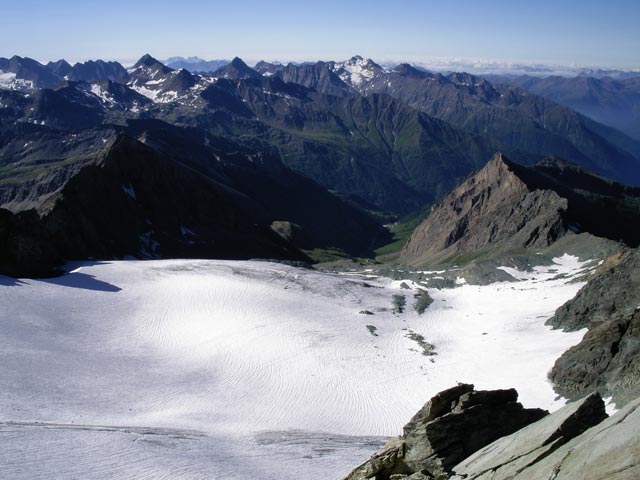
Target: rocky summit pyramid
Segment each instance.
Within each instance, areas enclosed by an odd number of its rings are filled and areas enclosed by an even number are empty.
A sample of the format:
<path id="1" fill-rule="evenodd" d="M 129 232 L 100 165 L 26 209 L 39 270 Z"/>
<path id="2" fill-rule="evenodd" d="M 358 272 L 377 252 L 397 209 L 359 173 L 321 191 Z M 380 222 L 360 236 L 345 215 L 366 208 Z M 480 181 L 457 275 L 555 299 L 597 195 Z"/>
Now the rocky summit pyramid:
<path id="1" fill-rule="evenodd" d="M 565 227 L 562 220 L 561 212 L 567 209 L 567 202 L 554 192 L 531 190 L 513 171 L 511 162 L 498 153 L 478 172 L 467 179 L 433 207 L 430 215 L 414 232 L 402 251 L 402 259 L 412 265 L 443 261 L 458 255 L 501 244 L 512 246 L 547 246 L 565 232 Z"/>
<path id="2" fill-rule="evenodd" d="M 214 72 L 214 76 L 221 78 L 235 79 L 258 78 L 262 77 L 259 73 L 248 66 L 243 60 L 236 56 L 230 63 Z"/>
<path id="3" fill-rule="evenodd" d="M 547 247 L 568 232 L 588 232 L 598 236 L 622 241 L 634 246 L 640 241 L 640 235 L 635 227 L 639 222 L 640 189 L 628 187 L 604 179 L 574 165 L 551 156 L 531 167 L 525 167 L 509 160 L 502 153 L 496 153 L 481 170 L 469 177 L 434 206 L 428 216 L 415 230 L 400 254 L 402 261 L 415 266 L 470 259 L 490 252 Z"/>

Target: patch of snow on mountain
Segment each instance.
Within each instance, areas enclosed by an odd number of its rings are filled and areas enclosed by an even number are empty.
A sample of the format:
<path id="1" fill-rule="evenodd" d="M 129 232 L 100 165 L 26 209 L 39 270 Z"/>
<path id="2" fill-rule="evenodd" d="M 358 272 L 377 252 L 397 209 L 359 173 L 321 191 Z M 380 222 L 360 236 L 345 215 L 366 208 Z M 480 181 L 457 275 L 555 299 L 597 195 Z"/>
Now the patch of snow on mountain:
<path id="1" fill-rule="evenodd" d="M 11 72 L 6 72 L 0 71 L 0 87 L 7 88 L 9 88 L 11 84 L 15 81 L 16 77 L 16 74 Z"/>
<path id="2" fill-rule="evenodd" d="M 130 85 L 130 87 L 137 92 L 153 101 L 155 103 L 170 103 L 175 101 L 179 99 L 178 91 L 163 91 L 160 89 L 152 89 L 145 86 L 135 85 Z M 150 82 L 147 82 L 148 85 Z"/>
<path id="3" fill-rule="evenodd" d="M 0 89 L 17 90 L 22 91 L 26 91 L 33 90 L 34 86 L 32 81 L 23 79 L 18 79 L 15 73 L 11 72 L 4 72 L 0 70 Z"/>
<path id="4" fill-rule="evenodd" d="M 91 85 L 91 92 L 100 99 L 103 103 L 114 104 L 115 102 L 111 95 L 107 91 L 103 89 L 101 85 L 95 83 Z"/>
<path id="5" fill-rule="evenodd" d="M 375 74 L 371 61 L 358 56 L 356 56 L 346 62 L 337 65 L 338 67 L 339 75 L 342 80 L 357 86 L 361 85 L 366 80 L 370 80 Z"/>

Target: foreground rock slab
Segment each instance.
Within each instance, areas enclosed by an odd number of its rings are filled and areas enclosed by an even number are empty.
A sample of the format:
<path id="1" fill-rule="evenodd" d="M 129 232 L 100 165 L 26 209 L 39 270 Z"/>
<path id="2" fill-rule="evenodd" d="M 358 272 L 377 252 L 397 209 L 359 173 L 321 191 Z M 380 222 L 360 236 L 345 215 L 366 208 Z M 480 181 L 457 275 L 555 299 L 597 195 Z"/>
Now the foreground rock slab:
<path id="1" fill-rule="evenodd" d="M 514 480 L 537 479 L 570 480 L 637 480 L 640 476 L 640 406 L 639 398 L 611 417 L 577 437 L 551 454 L 514 477 Z"/>
<path id="2" fill-rule="evenodd" d="M 458 476 L 452 477 L 457 480 L 474 480 L 479 479 L 504 480 L 516 478 L 546 479 L 555 477 L 550 476 L 525 474 L 528 469 L 553 453 L 568 442 L 606 418 L 604 403 L 599 394 L 595 393 L 579 401 L 568 405 L 535 423 L 530 425 L 511 435 L 502 438 L 479 450 L 454 468 Z"/>
<path id="3" fill-rule="evenodd" d="M 345 480 L 362 480 L 370 478 L 381 480 L 407 478 L 418 480 L 423 478 L 446 479 L 450 477 L 453 466 L 484 446 L 503 436 L 508 435 L 544 417 L 549 412 L 539 409 L 526 409 L 518 402 L 516 390 L 475 391 L 473 385 L 461 384 L 434 396 L 411 420 L 404 428 L 404 435 L 390 439 L 382 449 L 348 475 Z"/>

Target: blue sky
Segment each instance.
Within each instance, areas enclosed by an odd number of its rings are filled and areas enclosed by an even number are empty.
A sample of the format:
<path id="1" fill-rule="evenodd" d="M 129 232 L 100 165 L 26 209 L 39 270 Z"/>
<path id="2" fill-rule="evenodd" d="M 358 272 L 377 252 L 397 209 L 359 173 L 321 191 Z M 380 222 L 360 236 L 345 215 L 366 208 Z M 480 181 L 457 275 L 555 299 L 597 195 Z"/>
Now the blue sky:
<path id="1" fill-rule="evenodd" d="M 432 57 L 459 57 L 531 62 L 628 67 L 640 67 L 640 0 L 558 0 L 554 1 L 490 0 L 442 0 L 348 1 L 325 0 L 321 2 L 277 1 L 130 0 L 92 1 L 21 0 L 2 3 L 2 26 L 0 30 L 0 56 L 23 55 L 45 61 L 64 57 L 71 61 L 95 58 L 131 61 L 147 52 L 160 59 L 176 55 L 186 56 L 195 55 L 208 59 L 240 56 L 248 60 L 297 60 L 342 59 L 358 54 L 380 60 L 405 60 Z"/>

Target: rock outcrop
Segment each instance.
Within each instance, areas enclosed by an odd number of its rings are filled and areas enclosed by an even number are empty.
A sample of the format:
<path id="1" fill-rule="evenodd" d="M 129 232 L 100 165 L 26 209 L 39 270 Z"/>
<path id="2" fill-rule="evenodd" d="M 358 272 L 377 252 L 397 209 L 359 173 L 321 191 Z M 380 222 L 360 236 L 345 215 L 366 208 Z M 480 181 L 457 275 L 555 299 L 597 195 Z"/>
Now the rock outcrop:
<path id="1" fill-rule="evenodd" d="M 325 249 L 355 256 L 367 255 L 389 235 L 376 218 L 332 194 L 318 184 L 287 169 L 275 152 L 255 150 L 160 122 L 131 122 L 126 128 L 98 129 L 75 139 L 77 149 L 60 151 L 60 158 L 47 169 L 39 170 L 47 157 L 40 158 L 60 141 L 55 138 L 41 139 L 37 151 L 19 161 L 21 168 L 1 176 L 0 204 L 15 213 L 34 208 L 33 215 L 12 216 L 9 211 L 0 218 L 0 243 L 7 244 L 0 256 L 0 273 L 15 276 L 37 276 L 65 260 L 133 257 L 150 258 L 259 258 L 310 261 L 303 250 Z M 5 144 L 0 150 L 0 164 L 12 157 L 12 150 Z M 277 225 L 292 226 L 290 235 Z M 106 140 L 100 134 L 108 130 L 111 136 Z"/>
<path id="2" fill-rule="evenodd" d="M 57 273 L 55 267 L 62 261 L 54 245 L 50 242 L 45 229 L 40 222 L 40 218 L 35 210 L 29 210 L 15 214 L 5 209 L 0 209 L 0 273 L 13 276 L 38 276 L 42 277 L 51 276 Z"/>
<path id="3" fill-rule="evenodd" d="M 502 438 L 479 450 L 452 469 L 458 474 L 452 478 L 459 480 L 478 480 L 482 479 L 503 480 L 518 478 L 552 478 L 550 477 L 519 477 L 527 468 L 548 456 L 559 448 L 591 427 L 598 424 L 607 417 L 602 399 L 596 392 L 580 401 L 568 405 L 548 416 L 508 436 Z"/>
<path id="4" fill-rule="evenodd" d="M 565 480 L 637 480 L 640 476 L 640 399 L 636 399 L 614 415 L 601 422 L 597 419 L 602 417 L 602 402 L 597 395 L 592 395 L 579 402 L 571 404 L 512 435 L 502 438 L 480 450 L 453 469 L 456 473 L 452 480 L 534 480 L 542 479 Z M 580 424 L 582 428 L 594 422 L 600 422 L 576 436 L 578 430 L 567 430 L 564 426 Z"/>
<path id="5" fill-rule="evenodd" d="M 610 256 L 599 266 L 594 275 L 575 297 L 557 309 L 553 317 L 546 321 L 548 325 L 568 331 L 574 331 L 608 321 L 612 316 L 621 315 L 630 315 L 640 304 L 640 249 L 628 249 L 624 251 L 619 251 Z"/>
<path id="6" fill-rule="evenodd" d="M 520 408 L 516 414 L 498 415 L 502 408 L 515 403 L 511 401 L 517 394 L 512 390 L 477 392 L 469 385 L 460 385 L 440 393 L 424 406 L 407 425 L 403 436 L 390 439 L 384 448 L 352 472 L 345 480 L 373 479 L 378 480 L 586 480 L 637 480 L 640 475 L 640 398 L 631 401 L 621 410 L 607 419 L 603 401 L 599 394 L 593 393 L 548 415 L 540 411 L 528 411 Z M 465 454 L 465 458 L 452 465 L 452 461 L 464 453 L 462 447 L 487 438 L 486 423 L 476 423 L 474 409 L 492 407 L 491 417 L 495 422 L 506 421 L 510 427 L 500 427 L 495 439 L 479 447 L 472 445 L 474 452 Z M 524 416 L 538 417 L 507 435 L 502 431 L 515 425 Z"/>
<path id="7" fill-rule="evenodd" d="M 551 156 L 532 167 L 525 167 L 510 161 L 503 154 L 495 154 L 484 168 L 468 178 L 433 207 L 426 219 L 418 226 L 401 252 L 401 261 L 413 266 L 470 260 L 488 254 L 549 246 L 569 231 L 590 233 L 597 236 L 636 245 L 640 242 L 640 231 L 635 227 L 640 221 L 640 189 L 628 187 L 605 180 L 575 166 Z"/>
<path id="8" fill-rule="evenodd" d="M 567 202 L 552 191 L 531 190 L 513 171 L 514 164 L 498 152 L 479 172 L 467 179 L 433 207 L 429 216 L 414 232 L 402 251 L 401 259 L 408 264 L 415 265 L 440 262 L 484 249 L 502 246 L 515 248 L 528 246 L 537 247 L 546 247 L 566 231 L 562 218 L 562 212 L 568 208 Z"/>
<path id="9" fill-rule="evenodd" d="M 548 323 L 556 327 L 571 331 L 586 327 L 590 328 L 581 342 L 564 353 L 556 362 L 549 375 L 558 393 L 569 398 L 575 398 L 595 389 L 605 396 L 611 396 L 619 406 L 637 397 L 640 393 L 640 249 L 632 249 L 625 252 L 613 255 L 600 266 L 598 271 L 574 298 L 558 309 Z"/>
<path id="10" fill-rule="evenodd" d="M 564 353 L 555 363 L 549 375 L 557 392 L 569 398 L 576 397 L 589 390 L 598 390 L 604 395 L 612 397 L 617 405 L 623 405 L 640 394 L 640 309 L 636 309 L 633 313 L 626 315 L 616 315 L 608 321 L 592 326 L 581 342 Z"/>
<path id="11" fill-rule="evenodd" d="M 386 480 L 404 475 L 412 479 L 430 478 L 443 479 L 448 478 L 454 466 L 474 452 L 496 439 L 514 432 L 544 417 L 548 412 L 538 409 L 525 409 L 517 400 L 516 390 L 475 391 L 473 385 L 462 384 L 437 394 L 418 412 L 404 428 L 403 436 L 391 438 L 382 449 L 348 475 L 345 480 L 361 480 L 372 478 L 379 480 Z"/>

